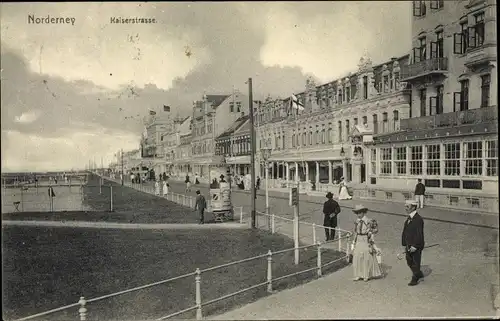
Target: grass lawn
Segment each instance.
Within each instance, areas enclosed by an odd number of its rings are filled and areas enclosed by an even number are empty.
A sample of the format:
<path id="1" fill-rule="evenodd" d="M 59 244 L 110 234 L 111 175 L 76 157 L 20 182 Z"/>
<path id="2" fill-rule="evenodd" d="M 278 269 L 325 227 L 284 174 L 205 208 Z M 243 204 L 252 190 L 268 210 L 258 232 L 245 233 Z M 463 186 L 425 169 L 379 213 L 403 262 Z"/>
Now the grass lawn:
<path id="1" fill-rule="evenodd" d="M 270 249 L 276 250 L 293 247 L 292 241 L 288 238 L 256 230 L 229 230 L 217 231 L 201 230 L 183 231 L 161 230 L 114 230 L 110 229 L 25 227 L 3 226 L 2 230 L 3 240 L 3 320 L 11 320 L 77 302 L 82 295 L 88 299 L 191 272 L 198 268 L 205 268 L 265 253 Z M 155 318 L 195 305 L 194 276 L 186 279 L 123 295 L 99 302 L 88 304 L 88 320 L 142 320 Z M 267 263 L 266 258 L 202 274 L 202 301 L 207 301 L 239 290 L 266 280 Z M 316 266 L 316 250 L 301 251 L 301 265 L 293 266 L 293 252 L 274 256 L 273 277 Z M 205 307 L 204 315 L 220 313 L 265 296 L 266 286 Z M 315 271 L 278 282 L 273 287 L 278 290 L 296 285 L 315 278 Z M 64 312 L 59 312 L 44 318 L 52 320 L 78 320 L 77 307 Z M 327 250 L 323 252 L 324 263 L 340 256 L 338 252 Z M 329 273 L 345 265 L 344 259 L 323 271 Z M 193 318 L 195 313 L 186 313 L 178 318 Z"/>

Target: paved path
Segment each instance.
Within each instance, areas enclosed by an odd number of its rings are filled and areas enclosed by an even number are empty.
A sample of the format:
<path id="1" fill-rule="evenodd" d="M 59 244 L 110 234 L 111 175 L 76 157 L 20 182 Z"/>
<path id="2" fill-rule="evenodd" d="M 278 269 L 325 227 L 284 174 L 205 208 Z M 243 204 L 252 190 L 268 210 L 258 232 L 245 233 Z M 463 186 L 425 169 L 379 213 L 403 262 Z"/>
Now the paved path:
<path id="1" fill-rule="evenodd" d="M 248 227 L 242 224 L 229 222 L 213 224 L 188 224 L 190 223 L 182 224 L 183 223 L 175 224 L 143 224 L 123 223 L 101 222 L 70 221 L 20 221 L 2 220 L 2 225 L 9 226 L 33 226 L 56 227 L 70 227 L 112 229 L 139 229 L 170 230 L 168 229 L 182 230 L 203 229 L 208 230 L 231 229 L 245 229 Z"/>
<path id="2" fill-rule="evenodd" d="M 407 287 L 411 273 L 404 261 L 397 260 L 396 256 L 401 250 L 400 241 L 401 229 L 406 216 L 402 204 L 377 202 L 361 200 L 359 202 L 372 209 L 368 215 L 378 221 L 380 229 L 376 242 L 383 251 L 383 267 L 387 274 L 386 279 L 365 283 L 357 283 L 350 281 L 352 274 L 351 268 L 347 268 L 316 281 L 297 288 L 278 293 L 270 297 L 215 318 L 222 319 L 350 318 L 357 317 L 405 317 L 490 316 L 495 314 L 492 302 L 492 283 L 498 283 L 498 215 L 459 212 L 446 209 L 426 207 L 420 211 L 425 220 L 426 240 L 428 244 L 439 243 L 439 246 L 423 251 L 423 268 L 427 278 L 417 287 Z M 312 196 L 300 195 L 301 199 L 300 205 L 301 221 L 318 224 L 322 223 L 321 203 L 325 200 Z M 270 212 L 285 217 L 292 218 L 292 211 L 288 204 L 288 194 L 273 192 L 270 196 Z M 343 210 L 339 216 L 339 227 L 351 231 L 355 217 L 350 210 L 359 201 L 339 201 Z M 250 209 L 251 200 L 248 192 L 234 192 L 233 197 L 234 206 L 244 206 L 246 214 Z M 278 222 L 277 231 L 281 233 L 291 235 L 291 224 L 287 222 Z M 176 193 L 184 193 L 184 183 L 171 181 L 171 190 Z M 257 202 L 257 211 L 265 211 L 263 191 L 259 191 Z M 354 306 L 353 302 L 362 300 L 368 304 Z M 313 233 L 301 227 L 301 235 Z M 486 252 L 496 254 L 497 258 L 484 256 Z M 266 225 L 266 221 L 259 218 L 259 226 Z M 316 237 L 321 238 L 323 232 L 318 229 Z M 200 188 L 206 196 L 208 189 Z"/>

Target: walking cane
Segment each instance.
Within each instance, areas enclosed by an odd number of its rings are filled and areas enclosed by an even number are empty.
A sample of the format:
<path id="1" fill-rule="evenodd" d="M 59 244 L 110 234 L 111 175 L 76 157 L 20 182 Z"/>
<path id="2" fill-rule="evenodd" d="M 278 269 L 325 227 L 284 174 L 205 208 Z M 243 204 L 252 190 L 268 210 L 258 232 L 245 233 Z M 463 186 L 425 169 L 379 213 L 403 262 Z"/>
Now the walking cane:
<path id="1" fill-rule="evenodd" d="M 398 260 L 402 260 L 405 256 L 407 252 L 408 251 L 403 251 L 405 252 L 398 253 L 397 256 Z M 432 247 L 439 246 L 439 244 L 435 243 L 437 244 L 434 244 L 424 247 L 424 249 L 430 248 Z"/>

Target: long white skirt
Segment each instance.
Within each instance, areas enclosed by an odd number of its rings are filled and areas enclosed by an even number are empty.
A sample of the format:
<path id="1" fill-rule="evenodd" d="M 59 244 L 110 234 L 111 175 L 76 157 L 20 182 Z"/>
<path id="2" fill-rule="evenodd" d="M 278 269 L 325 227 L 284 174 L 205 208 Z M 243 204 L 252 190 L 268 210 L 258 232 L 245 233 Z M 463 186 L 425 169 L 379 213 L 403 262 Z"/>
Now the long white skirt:
<path id="1" fill-rule="evenodd" d="M 349 200 L 353 198 L 349 195 L 348 190 L 346 186 L 342 186 L 340 192 L 339 196 L 339 200 Z"/>
<path id="2" fill-rule="evenodd" d="M 353 253 L 353 266 L 354 278 L 361 278 L 365 279 L 374 278 L 382 276 L 382 272 L 379 265 L 377 261 L 376 254 L 370 254 L 367 236 L 358 235 L 357 239 Z"/>

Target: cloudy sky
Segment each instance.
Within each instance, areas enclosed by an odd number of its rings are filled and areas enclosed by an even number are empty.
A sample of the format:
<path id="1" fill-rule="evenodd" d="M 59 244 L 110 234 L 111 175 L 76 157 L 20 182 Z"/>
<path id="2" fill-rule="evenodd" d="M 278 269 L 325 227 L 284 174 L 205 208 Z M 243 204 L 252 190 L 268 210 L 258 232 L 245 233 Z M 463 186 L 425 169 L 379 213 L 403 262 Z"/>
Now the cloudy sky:
<path id="1" fill-rule="evenodd" d="M 1 139 L 2 171 L 34 171 L 82 168 L 92 159 L 110 161 L 117 150 L 137 148 L 141 129 L 140 118 L 148 113 L 148 109 L 159 109 L 165 104 L 171 106 L 174 114 L 189 115 L 193 99 L 199 99 L 204 93 L 226 93 L 235 88 L 246 92 L 246 78 L 253 77 L 254 95 L 260 98 L 268 95 L 285 97 L 303 90 L 306 77 L 310 74 L 323 83 L 355 70 L 360 57 L 366 50 L 375 63 L 408 53 L 410 46 L 410 2 L 349 2 L 278 2 L 192 3 L 186 2 L 166 3 L 1 3 Z M 28 24 L 28 15 L 75 18 L 75 24 Z M 156 18 L 156 24 L 110 24 L 111 17 L 133 17 Z M 186 48 L 193 54 L 187 57 Z"/>

